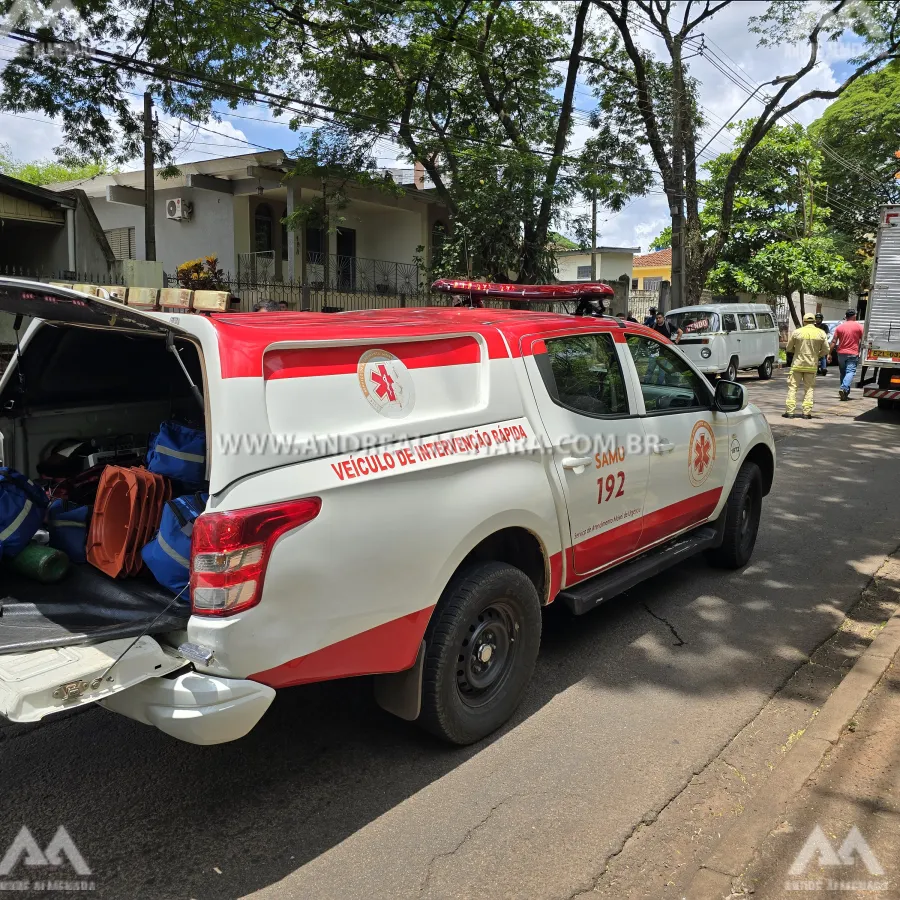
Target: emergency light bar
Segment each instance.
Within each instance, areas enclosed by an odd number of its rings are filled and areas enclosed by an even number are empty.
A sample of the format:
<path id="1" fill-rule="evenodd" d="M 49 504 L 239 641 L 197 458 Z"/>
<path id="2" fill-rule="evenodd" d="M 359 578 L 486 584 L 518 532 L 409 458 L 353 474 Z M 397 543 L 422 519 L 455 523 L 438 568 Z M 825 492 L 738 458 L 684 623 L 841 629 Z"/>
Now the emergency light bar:
<path id="1" fill-rule="evenodd" d="M 439 279 L 432 284 L 432 289 L 450 294 L 463 295 L 482 298 L 507 299 L 530 302 L 540 302 L 574 300 L 607 297 L 613 297 L 614 290 L 606 284 L 598 283 L 523 285 L 518 284 L 496 283 L 451 279 Z"/>

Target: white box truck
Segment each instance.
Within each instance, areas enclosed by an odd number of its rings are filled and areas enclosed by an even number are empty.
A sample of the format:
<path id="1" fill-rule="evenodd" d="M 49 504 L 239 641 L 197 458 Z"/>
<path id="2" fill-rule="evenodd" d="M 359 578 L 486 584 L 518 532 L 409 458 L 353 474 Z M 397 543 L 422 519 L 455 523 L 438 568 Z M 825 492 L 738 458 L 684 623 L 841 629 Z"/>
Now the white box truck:
<path id="1" fill-rule="evenodd" d="M 861 373 L 860 385 L 864 390 L 864 396 L 877 398 L 879 408 L 894 408 L 900 400 L 900 206 L 882 206 L 879 220 L 868 305 L 865 316 L 865 328 L 861 351 Z"/>

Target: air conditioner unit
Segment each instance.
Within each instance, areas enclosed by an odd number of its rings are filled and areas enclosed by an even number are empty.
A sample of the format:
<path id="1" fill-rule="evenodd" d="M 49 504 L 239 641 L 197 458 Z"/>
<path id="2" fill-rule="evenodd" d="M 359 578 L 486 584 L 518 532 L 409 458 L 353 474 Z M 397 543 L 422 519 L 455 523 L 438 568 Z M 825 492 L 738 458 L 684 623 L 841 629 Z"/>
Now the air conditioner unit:
<path id="1" fill-rule="evenodd" d="M 166 201 L 166 219 L 178 221 L 190 219 L 193 209 L 192 203 L 181 198 L 173 198 Z"/>

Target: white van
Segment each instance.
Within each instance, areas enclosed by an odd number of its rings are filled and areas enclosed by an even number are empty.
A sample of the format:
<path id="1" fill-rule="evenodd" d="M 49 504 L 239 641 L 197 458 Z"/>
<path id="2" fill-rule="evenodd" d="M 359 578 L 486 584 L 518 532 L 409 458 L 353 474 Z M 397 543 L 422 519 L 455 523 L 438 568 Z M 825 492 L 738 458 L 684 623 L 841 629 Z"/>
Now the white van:
<path id="1" fill-rule="evenodd" d="M 730 381 L 735 380 L 738 370 L 757 369 L 760 379 L 767 379 L 771 377 L 779 349 L 779 331 L 770 307 L 764 304 L 742 304 L 728 303 L 678 308 L 666 314 L 667 321 L 684 332 L 678 345 L 705 375 L 720 375 Z"/>

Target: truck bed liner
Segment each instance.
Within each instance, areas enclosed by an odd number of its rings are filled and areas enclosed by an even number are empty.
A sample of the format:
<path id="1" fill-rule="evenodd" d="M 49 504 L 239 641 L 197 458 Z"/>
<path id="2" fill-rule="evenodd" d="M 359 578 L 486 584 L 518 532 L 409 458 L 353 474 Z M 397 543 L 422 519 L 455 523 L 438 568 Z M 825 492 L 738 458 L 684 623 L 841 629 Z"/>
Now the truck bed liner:
<path id="1" fill-rule="evenodd" d="M 87 645 L 118 638 L 136 637 L 149 628 L 148 635 L 184 629 L 191 611 L 183 599 L 164 613 L 173 598 L 172 594 L 152 581 L 136 578 L 119 581 L 111 579 L 88 564 L 73 567 L 63 582 L 53 585 L 44 585 L 7 570 L 0 571 L 0 655 L 19 653 L 42 648 Z"/>

